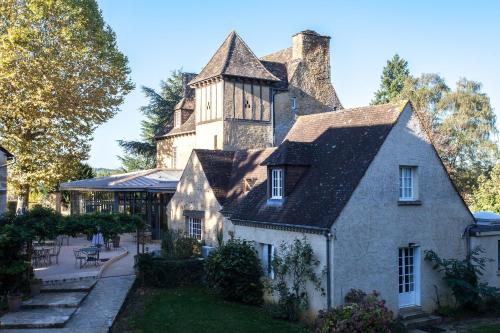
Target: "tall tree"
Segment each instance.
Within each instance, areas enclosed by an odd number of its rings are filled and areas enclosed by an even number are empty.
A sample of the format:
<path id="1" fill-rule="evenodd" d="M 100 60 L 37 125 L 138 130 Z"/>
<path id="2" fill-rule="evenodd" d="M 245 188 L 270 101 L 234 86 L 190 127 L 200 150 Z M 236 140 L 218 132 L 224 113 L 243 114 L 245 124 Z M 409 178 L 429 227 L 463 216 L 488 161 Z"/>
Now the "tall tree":
<path id="1" fill-rule="evenodd" d="M 55 189 L 61 181 L 73 178 L 80 170 L 80 161 L 88 158 L 90 140 L 95 128 L 109 119 L 116 113 L 125 95 L 134 88 L 130 80 L 127 59 L 117 48 L 115 34 L 105 23 L 95 0 L 2 0 L 0 7 L 0 143 L 14 153 L 18 159 L 11 169 L 11 180 L 18 197 L 18 209 L 26 209 L 31 189 L 35 189 L 42 182 L 47 189 Z"/>
<path id="2" fill-rule="evenodd" d="M 395 54 L 392 59 L 388 60 L 386 65 L 383 69 L 383 72 L 381 76 L 381 82 L 379 90 L 375 94 L 374 98 L 371 103 L 373 105 L 388 103 L 396 97 L 399 96 L 403 89 L 406 80 L 410 74 L 408 67 L 408 62 L 397 54 Z"/>
<path id="3" fill-rule="evenodd" d="M 439 145 L 442 150 L 441 155 L 457 185 L 466 195 L 470 195 L 477 184 L 479 176 L 487 173 L 492 169 L 499 156 L 498 146 L 492 139 L 497 133 L 495 115 L 491 106 L 489 97 L 481 91 L 481 83 L 462 78 L 457 83 L 456 90 L 445 94 L 439 103 L 441 121 L 439 125 Z"/>
<path id="4" fill-rule="evenodd" d="M 182 77 L 182 70 L 177 70 L 172 72 L 170 77 L 160 83 L 160 91 L 158 92 L 151 88 L 142 86 L 142 90 L 148 101 L 148 103 L 140 108 L 145 117 L 141 124 L 141 137 L 142 141 L 129 141 L 119 140 L 119 145 L 125 150 L 125 155 L 120 157 L 123 168 L 127 171 L 131 171 L 143 169 L 148 169 L 156 167 L 156 147 L 155 136 L 169 129 L 173 123 L 173 110 L 182 97 L 183 90 Z"/>
<path id="5" fill-rule="evenodd" d="M 405 80 L 405 85 L 400 95 L 396 96 L 393 100 L 410 99 L 424 121 L 424 125 L 432 137 L 437 150 L 451 176 L 464 198 L 471 204 L 473 190 L 478 184 L 478 180 L 481 175 L 487 175 L 495 163 L 498 157 L 498 147 L 493 138 L 496 134 L 496 120 L 488 96 L 482 92 L 480 83 L 464 79 L 459 80 L 455 91 L 450 91 L 443 78 L 436 74 L 423 74 L 417 78 L 410 76 Z"/>
<path id="6" fill-rule="evenodd" d="M 500 163 L 495 165 L 491 172 L 489 176 L 481 175 L 478 181 L 478 187 L 474 192 L 472 209 L 475 211 L 490 211 L 495 212 L 500 214 Z"/>

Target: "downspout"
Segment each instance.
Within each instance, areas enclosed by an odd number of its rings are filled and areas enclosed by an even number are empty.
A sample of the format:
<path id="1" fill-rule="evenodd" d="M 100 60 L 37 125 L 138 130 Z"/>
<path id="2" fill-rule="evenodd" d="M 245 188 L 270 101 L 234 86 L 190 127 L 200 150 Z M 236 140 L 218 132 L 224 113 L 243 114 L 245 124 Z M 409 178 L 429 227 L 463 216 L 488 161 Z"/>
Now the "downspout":
<path id="1" fill-rule="evenodd" d="M 476 225 L 476 223 L 472 223 L 474 224 L 467 225 L 462 236 L 463 237 L 465 237 L 466 241 L 466 258 L 470 258 L 471 248 L 471 244 L 470 229 Z"/>
<path id="2" fill-rule="evenodd" d="M 276 143 L 275 142 L 275 113 L 274 100 L 276 93 L 277 95 L 277 90 L 273 89 L 272 88 L 271 99 L 271 114 L 272 132 L 272 146 L 274 147 Z"/>
<path id="3" fill-rule="evenodd" d="M 327 268 L 326 266 L 327 274 L 327 283 L 326 287 L 327 291 L 327 310 L 331 309 L 331 303 L 332 305 L 331 296 L 331 240 L 333 237 L 332 233 L 330 231 L 326 231 L 328 232 L 325 232 L 326 244 L 326 254 Z"/>

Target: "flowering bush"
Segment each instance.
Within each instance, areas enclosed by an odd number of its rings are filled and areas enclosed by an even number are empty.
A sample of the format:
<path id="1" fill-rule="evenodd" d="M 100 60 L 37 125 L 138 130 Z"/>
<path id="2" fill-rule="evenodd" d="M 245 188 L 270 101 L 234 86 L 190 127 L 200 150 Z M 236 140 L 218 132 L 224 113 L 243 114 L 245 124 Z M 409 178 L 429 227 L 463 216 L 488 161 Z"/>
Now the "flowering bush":
<path id="1" fill-rule="evenodd" d="M 349 293 L 357 297 L 350 297 L 351 300 L 355 299 L 356 303 L 346 303 L 346 304 L 328 311 L 321 311 L 316 322 L 316 328 L 315 333 L 390 333 L 393 323 L 392 312 L 387 309 L 385 305 L 385 301 L 377 299 L 379 295 L 375 290 L 372 294 L 364 295 L 358 289 Z"/>

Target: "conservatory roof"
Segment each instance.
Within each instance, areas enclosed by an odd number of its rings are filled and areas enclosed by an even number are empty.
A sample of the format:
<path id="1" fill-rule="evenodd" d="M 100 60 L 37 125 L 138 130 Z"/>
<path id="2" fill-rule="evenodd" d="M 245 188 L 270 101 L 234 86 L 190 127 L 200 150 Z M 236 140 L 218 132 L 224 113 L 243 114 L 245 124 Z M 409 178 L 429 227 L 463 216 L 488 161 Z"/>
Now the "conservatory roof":
<path id="1" fill-rule="evenodd" d="M 119 174 L 103 177 L 68 182 L 60 184 L 60 190 L 71 191 L 139 191 L 162 192 L 175 192 L 177 184 L 182 174 L 182 170 L 162 169 L 156 169 L 144 170 L 127 173 Z"/>

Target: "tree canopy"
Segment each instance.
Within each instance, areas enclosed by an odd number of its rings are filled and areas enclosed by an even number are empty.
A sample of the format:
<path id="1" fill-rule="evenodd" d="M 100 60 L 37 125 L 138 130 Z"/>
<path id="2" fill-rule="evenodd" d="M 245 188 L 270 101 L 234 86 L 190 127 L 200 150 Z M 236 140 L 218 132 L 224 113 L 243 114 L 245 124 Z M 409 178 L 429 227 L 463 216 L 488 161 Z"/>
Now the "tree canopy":
<path id="1" fill-rule="evenodd" d="M 80 172 L 80 162 L 87 159 L 93 132 L 98 125 L 104 123 L 116 113 L 126 94 L 132 90 L 127 59 L 117 48 L 115 34 L 105 23 L 95 0 L 3 0 L 0 4 L 0 143 L 16 155 L 18 161 L 12 166 L 10 179 L 19 197 L 18 208 L 25 208 L 30 190 L 42 182 L 49 188 L 55 189 L 60 182 L 74 177 Z"/>
<path id="2" fill-rule="evenodd" d="M 479 185 L 475 192 L 474 191 L 472 209 L 475 211 L 491 211 L 500 214 L 500 163 L 495 165 L 491 172 L 489 176 L 481 175 L 478 181 Z"/>
<path id="3" fill-rule="evenodd" d="M 181 70 L 175 70 L 165 81 L 161 81 L 160 86 L 160 91 L 158 92 L 151 88 L 143 86 L 142 90 L 147 100 L 147 104 L 139 108 L 145 117 L 141 124 L 141 137 L 142 141 L 130 141 L 120 140 L 119 143 L 126 153 L 120 157 L 123 168 L 127 171 L 131 171 L 143 169 L 148 169 L 156 167 L 156 145 L 155 136 L 170 128 L 173 122 L 173 110 L 182 97 L 183 86 L 182 83 L 182 74 Z"/>
<path id="4" fill-rule="evenodd" d="M 400 94 L 403 89 L 406 80 L 410 74 L 408 67 L 408 62 L 397 54 L 395 54 L 387 63 L 383 70 L 381 77 L 381 82 L 379 90 L 375 94 L 374 98 L 371 103 L 374 105 L 388 103 Z"/>

